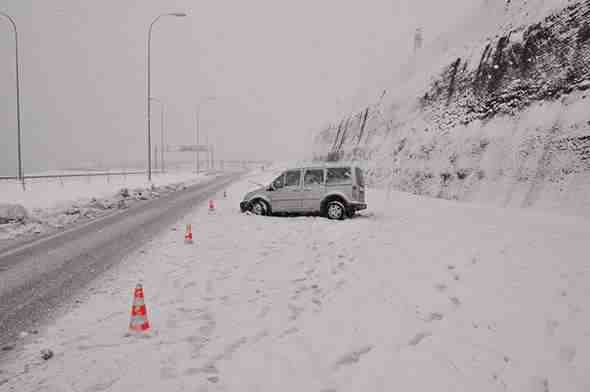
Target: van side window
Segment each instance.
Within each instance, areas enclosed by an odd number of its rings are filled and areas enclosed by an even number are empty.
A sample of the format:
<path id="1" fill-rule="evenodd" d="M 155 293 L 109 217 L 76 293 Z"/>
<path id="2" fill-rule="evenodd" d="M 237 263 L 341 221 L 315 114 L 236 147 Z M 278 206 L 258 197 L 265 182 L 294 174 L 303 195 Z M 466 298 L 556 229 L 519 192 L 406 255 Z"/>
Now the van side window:
<path id="1" fill-rule="evenodd" d="M 284 185 L 284 173 L 283 173 L 272 182 L 273 188 L 275 189 L 279 189 L 283 187 Z"/>
<path id="2" fill-rule="evenodd" d="M 341 167 L 337 168 L 328 168 L 326 172 L 327 172 L 326 179 L 326 184 L 351 184 L 352 182 L 351 169 L 348 167 Z"/>
<path id="3" fill-rule="evenodd" d="M 285 175 L 285 187 L 299 187 L 300 183 L 301 173 L 300 169 L 295 171 L 287 171 Z"/>
<path id="4" fill-rule="evenodd" d="M 324 181 L 324 173 L 323 169 L 312 169 L 310 170 L 306 170 L 304 177 L 304 186 L 317 185 L 323 185 Z"/>

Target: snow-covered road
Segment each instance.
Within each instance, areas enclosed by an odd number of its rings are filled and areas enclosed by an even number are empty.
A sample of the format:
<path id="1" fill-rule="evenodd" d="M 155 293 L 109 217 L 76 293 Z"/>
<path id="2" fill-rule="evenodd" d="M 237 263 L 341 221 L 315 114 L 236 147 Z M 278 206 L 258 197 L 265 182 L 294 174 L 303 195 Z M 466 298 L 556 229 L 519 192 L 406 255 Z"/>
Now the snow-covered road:
<path id="1" fill-rule="evenodd" d="M 253 185 L 243 180 L 228 189 L 228 198 L 218 195 L 214 214 L 203 206 L 135 253 L 91 286 L 76 308 L 47 329 L 26 337 L 29 341 L 23 352 L 0 366 L 0 390 L 5 391 L 338 391 L 590 391 L 590 261 L 587 256 L 590 226 L 586 220 L 519 210 L 508 210 L 378 191 L 369 192 L 369 210 L 354 219 L 336 222 L 316 217 L 258 217 L 238 213 L 239 199 Z M 152 331 L 146 338 L 126 337 L 133 290 L 138 281 L 143 284 Z M 192 222 L 196 244 L 183 244 L 184 225 Z M 51 349 L 56 355 L 46 362 L 39 355 L 41 349 Z"/>

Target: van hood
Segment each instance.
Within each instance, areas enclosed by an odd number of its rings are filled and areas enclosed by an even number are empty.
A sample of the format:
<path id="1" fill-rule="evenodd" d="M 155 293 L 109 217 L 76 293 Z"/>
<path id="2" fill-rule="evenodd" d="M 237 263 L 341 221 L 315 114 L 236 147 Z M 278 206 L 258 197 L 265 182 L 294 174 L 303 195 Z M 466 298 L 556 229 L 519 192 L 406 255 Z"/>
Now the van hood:
<path id="1" fill-rule="evenodd" d="M 245 194 L 244 199 L 244 200 L 248 200 L 258 193 L 263 192 L 264 192 L 266 187 L 262 186 L 263 187 L 259 187 Z"/>

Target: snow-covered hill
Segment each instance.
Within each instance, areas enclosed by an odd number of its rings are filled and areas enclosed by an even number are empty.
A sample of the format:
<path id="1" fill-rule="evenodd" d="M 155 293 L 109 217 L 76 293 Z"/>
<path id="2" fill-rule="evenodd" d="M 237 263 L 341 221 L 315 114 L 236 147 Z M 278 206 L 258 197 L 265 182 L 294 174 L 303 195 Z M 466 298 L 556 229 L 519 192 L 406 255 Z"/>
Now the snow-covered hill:
<path id="1" fill-rule="evenodd" d="M 377 102 L 319 132 L 315 137 L 314 153 L 315 159 L 359 159 L 366 162 L 372 183 L 390 186 L 400 190 L 444 198 L 493 203 L 497 205 L 531 207 L 556 210 L 566 213 L 590 215 L 590 61 L 590 1 L 534 0 L 486 1 L 452 31 L 440 36 L 400 68 Z"/>

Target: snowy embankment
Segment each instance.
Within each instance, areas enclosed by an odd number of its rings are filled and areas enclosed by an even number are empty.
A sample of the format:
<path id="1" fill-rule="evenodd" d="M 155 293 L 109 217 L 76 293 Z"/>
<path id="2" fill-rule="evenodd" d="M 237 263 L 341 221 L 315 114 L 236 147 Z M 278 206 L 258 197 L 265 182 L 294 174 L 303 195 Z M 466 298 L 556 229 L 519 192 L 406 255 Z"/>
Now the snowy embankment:
<path id="1" fill-rule="evenodd" d="M 139 174 L 99 176 L 28 179 L 25 192 L 19 183 L 14 181 L 0 181 L 0 240 L 10 240 L 23 235 L 43 233 L 50 230 L 59 229 L 80 220 L 95 218 L 114 210 L 127 208 L 131 203 L 140 200 L 147 200 L 211 178 L 211 174 L 203 173 L 196 175 L 190 171 L 182 172 L 154 173 L 151 184 L 147 181 L 146 174 Z M 67 174 L 85 174 L 80 172 L 68 172 Z"/>
<path id="2" fill-rule="evenodd" d="M 398 72 L 396 80 L 382 86 L 386 90 L 378 101 L 322 130 L 315 139 L 315 156 L 324 159 L 359 159 L 367 164 L 369 182 L 403 191 L 447 199 L 483 202 L 499 206 L 522 207 L 556 211 L 566 214 L 590 216 L 590 114 L 590 2 L 561 0 L 514 0 L 507 2 L 481 0 L 472 15 L 416 53 Z"/>
<path id="3" fill-rule="evenodd" d="M 2 366 L 0 386 L 1 391 L 162 391 L 395 391 L 587 391 L 590 387 L 590 319 L 588 297 L 590 262 L 585 258 L 590 232 L 588 221 L 528 211 L 502 209 L 427 198 L 401 193 L 369 192 L 369 210 L 351 220 L 337 222 L 315 217 L 259 217 L 238 213 L 239 199 L 252 185 L 245 180 L 228 188 L 226 200 L 218 194 L 215 213 L 200 208 L 121 262 L 120 266 L 95 282 L 67 314 L 37 335 L 29 335 L 24 350 Z M 133 290 L 138 282 L 143 283 L 151 330 L 146 338 L 126 337 Z M 192 222 L 195 244 L 183 243 L 184 226 Z M 50 348 L 55 355 L 46 362 L 39 352 Z"/>

